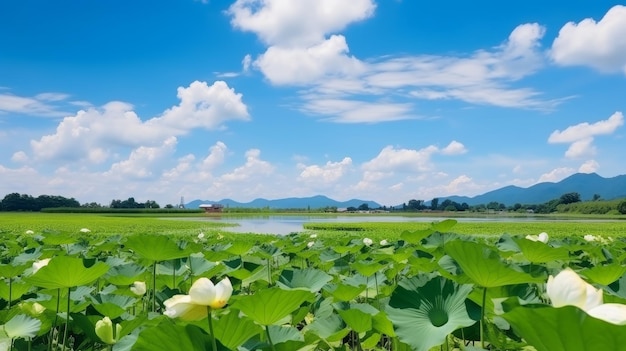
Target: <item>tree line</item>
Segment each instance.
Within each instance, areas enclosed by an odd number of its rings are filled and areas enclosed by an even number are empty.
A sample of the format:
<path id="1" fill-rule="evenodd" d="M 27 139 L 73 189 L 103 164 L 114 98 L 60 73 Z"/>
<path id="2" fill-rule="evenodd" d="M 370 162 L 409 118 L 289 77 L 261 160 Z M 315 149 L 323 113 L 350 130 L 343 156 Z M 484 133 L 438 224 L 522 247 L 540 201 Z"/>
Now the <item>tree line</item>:
<path id="1" fill-rule="evenodd" d="M 80 204 L 75 198 L 68 198 L 57 195 L 40 195 L 36 197 L 26 194 L 13 193 L 5 195 L 0 203 L 0 211 L 18 211 L 37 212 L 43 209 L 54 208 L 67 208 L 102 209 L 106 208 L 119 209 L 158 209 L 162 207 L 154 200 L 148 200 L 145 202 L 137 202 L 132 196 L 126 200 L 120 200 L 116 199 L 112 200 L 108 206 L 105 206 L 95 202 Z M 168 204 L 164 208 L 174 208 L 174 206 Z"/>

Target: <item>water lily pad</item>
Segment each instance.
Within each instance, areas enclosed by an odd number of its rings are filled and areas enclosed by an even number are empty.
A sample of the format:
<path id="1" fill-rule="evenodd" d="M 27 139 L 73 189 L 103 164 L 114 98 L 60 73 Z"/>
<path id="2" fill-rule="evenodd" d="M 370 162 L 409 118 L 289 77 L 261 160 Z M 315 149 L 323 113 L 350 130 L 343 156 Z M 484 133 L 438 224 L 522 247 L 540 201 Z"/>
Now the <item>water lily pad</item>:
<path id="1" fill-rule="evenodd" d="M 83 285 L 87 285 L 107 273 L 109 266 L 102 262 L 97 262 L 88 268 L 85 267 L 82 259 L 63 256 L 58 256 L 51 259 L 48 264 L 40 269 L 32 276 L 25 278 L 26 281 L 36 286 L 50 289 L 67 288 Z"/>
<path id="2" fill-rule="evenodd" d="M 315 297 L 312 293 L 306 290 L 285 290 L 277 287 L 262 290 L 250 295 L 243 296 L 234 303 L 232 307 L 240 310 L 249 317 L 259 324 L 267 326 L 275 323 L 290 315 L 294 311 L 304 302 Z"/>
<path id="3" fill-rule="evenodd" d="M 243 344 L 249 339 L 263 331 L 261 327 L 253 322 L 251 319 L 244 316 L 240 316 L 238 311 L 232 308 L 229 313 L 221 316 L 214 324 L 214 329 L 215 337 L 225 346 L 229 349 L 234 350 Z"/>
<path id="4" fill-rule="evenodd" d="M 537 305 L 533 306 L 517 307 L 502 315 L 512 326 L 514 331 L 539 351 L 592 351 L 603 350 L 622 351 L 626 350 L 626 326 L 615 325 L 592 317 L 577 307 L 567 306 L 556 308 L 545 305 Z"/>
<path id="5" fill-rule="evenodd" d="M 465 300 L 472 289 L 472 285 L 459 285 L 442 277 L 419 276 L 400 282 L 398 287 L 393 292 L 386 313 L 395 326 L 396 334 L 401 341 L 411 346 L 414 351 L 426 351 L 435 346 L 443 343 L 448 335 L 458 328 L 467 327 L 476 323 L 468 315 L 465 305 Z"/>
<path id="6" fill-rule="evenodd" d="M 331 276 L 321 270 L 310 268 L 302 270 L 297 269 L 293 270 L 283 270 L 278 283 L 283 286 L 289 288 L 305 288 L 312 292 L 316 292 L 322 289 L 328 282 L 332 280 L 332 276 Z"/>
<path id="7" fill-rule="evenodd" d="M 185 257 L 192 253 L 190 250 L 183 250 L 173 241 L 166 236 L 158 235 L 134 235 L 128 237 L 125 245 L 139 255 L 146 259 L 153 261 L 161 261 Z"/>
<path id="8" fill-rule="evenodd" d="M 516 270 L 502 262 L 499 255 L 496 252 L 485 245 L 468 241 L 457 241 L 447 243 L 445 250 L 459 265 L 464 273 L 477 285 L 487 288 L 515 284 L 534 282 L 541 282 L 544 280 L 539 277 L 534 277 L 526 273 Z"/>

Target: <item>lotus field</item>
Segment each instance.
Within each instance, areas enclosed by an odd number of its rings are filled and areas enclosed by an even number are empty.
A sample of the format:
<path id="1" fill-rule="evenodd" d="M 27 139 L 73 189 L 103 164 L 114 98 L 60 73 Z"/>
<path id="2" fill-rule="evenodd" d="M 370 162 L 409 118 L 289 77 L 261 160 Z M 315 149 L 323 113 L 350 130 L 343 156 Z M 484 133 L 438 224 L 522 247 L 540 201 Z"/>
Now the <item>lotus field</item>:
<path id="1" fill-rule="evenodd" d="M 586 235 L 553 238 L 544 233 L 484 236 L 454 234 L 456 220 L 446 219 L 388 240 L 354 234 L 331 236 L 308 233 L 283 236 L 247 236 L 248 240 L 233 240 L 216 232 L 181 235 L 136 234 L 102 235 L 85 228 L 74 233 L 45 230 L 2 234 L 0 274 L 0 350 L 135 350 L 168 351 L 266 350 L 277 351 L 312 350 L 514 350 L 569 351 L 626 350 L 626 291 L 625 240 L 621 237 Z"/>

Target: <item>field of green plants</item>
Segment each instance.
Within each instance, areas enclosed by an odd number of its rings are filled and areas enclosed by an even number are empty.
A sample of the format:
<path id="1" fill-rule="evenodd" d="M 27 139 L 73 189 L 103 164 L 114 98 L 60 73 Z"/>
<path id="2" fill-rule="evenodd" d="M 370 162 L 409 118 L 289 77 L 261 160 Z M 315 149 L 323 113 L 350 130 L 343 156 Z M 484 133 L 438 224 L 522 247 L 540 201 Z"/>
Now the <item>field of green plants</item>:
<path id="1" fill-rule="evenodd" d="M 571 222 L 521 223 L 497 223 L 497 229 L 487 223 L 458 223 L 452 219 L 426 224 L 375 223 L 339 224 L 327 229 L 313 223 L 307 232 L 283 236 L 228 234 L 227 228 L 204 222 L 165 220 L 139 216 L 66 215 L 0 214 L 0 309 L 0 350 L 143 350 L 160 351 L 183 350 L 345 350 L 471 350 L 515 350 L 566 351 L 626 350 L 626 279 L 624 222 Z"/>

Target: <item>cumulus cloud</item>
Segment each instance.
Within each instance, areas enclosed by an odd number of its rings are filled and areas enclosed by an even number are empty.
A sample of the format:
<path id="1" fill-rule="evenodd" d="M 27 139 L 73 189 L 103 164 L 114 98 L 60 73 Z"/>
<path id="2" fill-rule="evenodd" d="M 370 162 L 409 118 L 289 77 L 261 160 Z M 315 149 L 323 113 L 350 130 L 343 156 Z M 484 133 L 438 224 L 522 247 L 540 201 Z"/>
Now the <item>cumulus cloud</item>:
<path id="1" fill-rule="evenodd" d="M 325 35 L 339 31 L 345 28 L 348 24 L 365 19 L 373 15 L 376 6 L 373 0 L 355 0 L 347 1 L 325 0 L 305 0 L 293 1 L 271 0 L 238 0 L 230 6 L 227 12 L 231 17 L 231 24 L 240 30 L 253 32 L 268 45 L 294 46 L 310 46 L 316 44 L 325 39 Z"/>
<path id="2" fill-rule="evenodd" d="M 110 102 L 99 108 L 91 108 L 79 111 L 76 115 L 65 117 L 58 125 L 54 134 L 44 136 L 38 140 L 31 141 L 32 150 L 36 159 L 58 159 L 75 160 L 88 159 L 97 163 L 107 159 L 112 151 L 119 147 L 155 146 L 170 137 L 183 135 L 196 128 L 211 129 L 222 129 L 226 122 L 233 120 L 248 120 L 249 116 L 241 95 L 234 92 L 225 82 L 219 81 L 210 86 L 203 82 L 196 81 L 185 87 L 178 88 L 179 104 L 167 110 L 160 116 L 143 121 L 136 115 L 131 104 L 120 102 Z"/>
<path id="3" fill-rule="evenodd" d="M 419 150 L 409 149 L 397 149 L 392 146 L 386 146 L 376 157 L 369 161 L 365 162 L 362 166 L 363 170 L 371 172 L 395 172 L 418 173 L 428 171 L 432 169 L 431 159 L 432 155 L 439 153 L 445 155 L 454 155 L 466 152 L 464 145 L 456 141 L 452 141 L 449 145 L 442 149 L 432 145 L 426 147 Z"/>
<path id="4" fill-rule="evenodd" d="M 134 178 L 153 178 L 155 175 L 155 170 L 159 160 L 172 155 L 178 140 L 174 137 L 168 137 L 162 144 L 157 147 L 148 147 L 142 146 L 132 151 L 128 159 L 112 164 L 112 165 L 109 171 L 105 173 L 106 176 L 113 175 L 118 176 L 125 179 L 129 177 Z"/>
<path id="5" fill-rule="evenodd" d="M 308 183 L 321 184 L 327 185 L 335 182 L 342 178 L 350 169 L 352 165 L 352 159 L 349 157 L 345 157 L 344 159 L 338 162 L 333 162 L 329 161 L 323 165 L 309 165 L 299 164 L 298 167 L 301 171 L 298 177 L 298 180 Z"/>
<path id="6" fill-rule="evenodd" d="M 261 151 L 257 149 L 250 149 L 245 153 L 246 161 L 244 165 L 236 168 L 231 172 L 225 174 L 220 177 L 220 180 L 231 182 L 243 181 L 258 176 L 266 176 L 272 174 L 275 168 L 269 162 L 265 161 L 260 158 Z"/>
<path id="7" fill-rule="evenodd" d="M 559 167 L 541 175 L 538 180 L 538 183 L 547 182 L 557 182 L 575 173 L 575 169 L 568 167 Z"/>
<path id="8" fill-rule="evenodd" d="M 456 56 L 408 55 L 360 59 L 349 54 L 348 40 L 339 32 L 352 23 L 366 19 L 373 15 L 375 8 L 373 1 L 361 0 L 348 2 L 324 0 L 281 2 L 274 0 L 239 0 L 227 10 L 234 28 L 255 33 L 267 46 L 266 51 L 252 60 L 251 65 L 262 73 L 271 84 L 297 86 L 305 89 L 301 95 L 302 103 L 295 108 L 322 117 L 329 121 L 343 123 L 373 123 L 415 118 L 413 102 L 418 99 L 454 99 L 470 103 L 516 108 L 552 110 L 566 98 L 546 99 L 534 88 L 514 87 L 513 83 L 535 72 L 544 65 L 544 56 L 539 43 L 545 33 L 545 28 L 537 23 L 523 24 L 515 28 L 504 42 L 494 47 Z M 369 114 L 365 115 L 361 98 L 366 95 L 370 102 L 366 107 Z"/>
<path id="9" fill-rule="evenodd" d="M 626 6 L 616 5 L 609 10 L 599 22 L 589 17 L 578 23 L 569 22 L 560 29 L 558 37 L 554 40 L 550 54 L 551 58 L 558 64 L 566 66 L 572 66 L 577 65 L 588 66 L 603 72 L 621 72 L 626 74 L 626 36 Z"/>
<path id="10" fill-rule="evenodd" d="M 457 141 L 452 141 L 451 143 L 441 150 L 441 154 L 448 155 L 458 155 L 463 154 L 467 152 L 467 150 L 463 144 Z"/>
<path id="11" fill-rule="evenodd" d="M 578 172 L 583 173 L 593 173 L 597 171 L 599 167 L 599 163 L 597 161 L 593 160 L 589 160 L 585 162 L 579 167 Z"/>
<path id="12" fill-rule="evenodd" d="M 612 134 L 618 128 L 624 124 L 624 118 L 622 112 L 616 112 L 606 120 L 599 121 L 592 124 L 586 122 L 571 126 L 562 131 L 558 130 L 554 131 L 548 138 L 548 143 L 568 143 L 570 145 L 565 155 L 569 158 L 577 158 L 595 155 L 596 149 L 593 144 L 594 136 Z"/>

